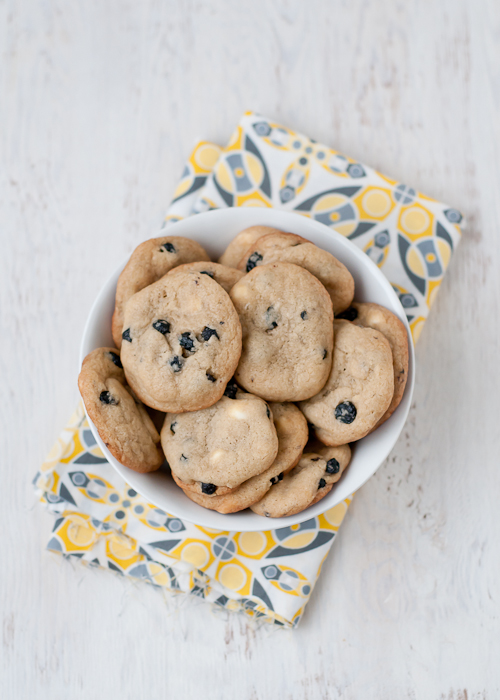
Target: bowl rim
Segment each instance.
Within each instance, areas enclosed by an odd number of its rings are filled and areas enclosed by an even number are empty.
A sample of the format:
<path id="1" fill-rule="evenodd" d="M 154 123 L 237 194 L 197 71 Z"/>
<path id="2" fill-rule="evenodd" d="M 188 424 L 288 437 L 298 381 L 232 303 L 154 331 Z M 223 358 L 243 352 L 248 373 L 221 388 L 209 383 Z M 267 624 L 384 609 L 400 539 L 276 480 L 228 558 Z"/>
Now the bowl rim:
<path id="1" fill-rule="evenodd" d="M 388 280 L 375 263 L 354 243 L 338 232 L 322 223 L 301 215 L 310 228 L 327 235 L 358 258 L 362 265 L 367 267 L 392 300 L 394 308 L 389 309 L 399 317 L 407 329 L 409 352 L 409 362 L 408 377 L 402 401 L 387 423 L 397 418 L 400 424 L 394 433 L 383 456 L 370 474 L 360 481 L 352 493 L 335 498 L 336 486 L 341 483 L 341 479 L 324 499 L 293 516 L 269 519 L 254 513 L 249 518 L 247 510 L 231 514 L 223 514 L 205 508 L 189 501 L 201 515 L 195 519 L 184 514 L 181 506 L 178 513 L 171 505 L 165 510 L 165 504 L 156 502 L 151 494 L 145 495 L 135 476 L 143 476 L 121 464 L 108 450 L 83 405 L 91 431 L 105 457 L 127 484 L 154 506 L 195 525 L 226 531 L 246 532 L 271 530 L 297 525 L 323 514 L 349 498 L 371 478 L 385 461 L 395 445 L 405 425 L 411 404 L 415 382 L 415 361 L 414 346 L 408 321 L 400 300 Z M 197 221 L 211 219 L 248 219 L 239 230 L 256 225 L 269 225 L 286 230 L 293 226 L 300 214 L 271 208 L 239 208 L 235 207 L 208 211 L 194 216 Z M 110 292 L 109 288 L 118 277 L 129 258 L 130 253 L 112 272 L 97 294 L 86 319 L 79 349 L 79 372 L 84 358 L 88 352 L 88 339 L 96 323 L 96 316 L 103 303 L 103 299 L 108 299 Z M 146 238 L 177 235 L 195 239 L 186 232 L 193 220 L 192 216 L 171 224 Z M 237 522 L 243 513 L 250 522 L 241 524 Z M 291 226 L 286 225 L 288 219 Z"/>

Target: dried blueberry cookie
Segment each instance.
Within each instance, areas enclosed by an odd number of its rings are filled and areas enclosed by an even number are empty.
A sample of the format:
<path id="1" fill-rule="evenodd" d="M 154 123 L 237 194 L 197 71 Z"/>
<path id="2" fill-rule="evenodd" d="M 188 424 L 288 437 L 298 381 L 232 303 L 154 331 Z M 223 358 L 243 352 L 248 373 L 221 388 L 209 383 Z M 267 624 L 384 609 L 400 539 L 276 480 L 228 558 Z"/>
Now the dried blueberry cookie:
<path id="1" fill-rule="evenodd" d="M 127 302 L 133 295 L 156 281 L 173 268 L 182 264 L 197 261 L 210 261 L 209 257 L 205 250 L 196 242 L 188 238 L 172 236 L 165 236 L 144 241 L 134 250 L 128 262 L 119 277 L 116 291 L 115 308 L 112 320 L 112 336 L 117 347 L 121 348 L 123 325 L 124 309 Z"/>
<path id="2" fill-rule="evenodd" d="M 393 359 L 394 381 L 394 394 L 389 407 L 375 427 L 377 427 L 390 417 L 402 400 L 407 380 L 409 355 L 407 331 L 403 323 L 398 317 L 383 306 L 373 303 L 361 303 L 353 302 L 351 306 L 342 316 L 356 325 L 367 327 L 380 331 L 387 339 L 391 348 Z"/>
<path id="3" fill-rule="evenodd" d="M 257 225 L 259 226 L 252 226 L 242 231 L 232 240 L 219 260 L 219 263 L 227 266 L 236 268 L 247 249 L 261 237 L 268 234 L 281 232 L 271 227 Z"/>
<path id="4" fill-rule="evenodd" d="M 297 463 L 301 456 L 308 437 L 307 421 L 297 407 L 291 403 L 269 403 L 278 437 L 278 452 L 272 465 L 265 471 L 245 481 L 232 492 L 226 495 L 207 496 L 202 493 L 185 490 L 186 495 L 192 500 L 202 506 L 223 513 L 232 513 L 244 510 L 261 499 L 274 483 L 278 483 Z"/>
<path id="5" fill-rule="evenodd" d="M 252 477 L 268 469 L 275 460 L 278 449 L 278 439 L 271 412 L 264 400 L 235 388 L 233 392 L 230 385 L 229 395 L 224 396 L 215 404 L 202 410 L 179 414 L 168 413 L 160 435 L 166 458 L 175 477 L 182 482 L 182 488 L 210 496 L 224 495 L 226 489 L 233 489 Z"/>
<path id="6" fill-rule="evenodd" d="M 351 452 L 348 444 L 336 447 L 325 447 L 318 452 L 304 453 L 298 463 L 282 480 L 275 484 L 271 488 L 261 500 L 250 507 L 257 514 L 272 518 L 294 515 L 316 503 L 329 493 L 333 486 L 337 482 L 350 461 Z"/>
<path id="7" fill-rule="evenodd" d="M 160 437 L 144 406 L 133 397 L 125 384 L 125 378 L 117 348 L 98 348 L 87 355 L 83 362 L 78 381 L 79 388 L 88 414 L 98 431 L 101 438 L 115 458 L 124 465 L 136 471 L 144 473 L 158 470 L 164 460 L 160 444 Z"/>
<path id="8" fill-rule="evenodd" d="M 168 273 L 170 276 L 188 270 L 193 270 L 209 276 L 222 286 L 225 291 L 229 292 L 232 287 L 244 276 L 244 273 L 232 267 L 213 262 L 196 262 L 180 265 Z"/>
<path id="9" fill-rule="evenodd" d="M 322 284 L 308 271 L 294 264 L 280 262 L 255 267 L 232 288 L 230 295 L 241 321 L 243 336 L 243 346 L 241 358 L 235 375 L 238 382 L 248 391 L 271 401 L 296 401 L 310 398 L 319 392 L 327 380 L 331 369 L 333 334 L 333 315 L 331 299 Z"/>
<path id="10" fill-rule="evenodd" d="M 322 391 L 309 400 L 301 403 L 300 407 L 309 422 L 314 426 L 316 435 L 325 445 L 342 445 L 362 438 L 372 430 L 388 409 L 394 393 L 394 378 L 392 354 L 389 343 L 383 334 L 379 331 L 355 325 L 347 320 L 334 321 L 335 339 L 331 374 Z"/>
<path id="11" fill-rule="evenodd" d="M 276 232 L 264 236 L 253 243 L 246 252 L 238 265 L 238 269 L 248 272 L 256 266 L 280 261 L 294 264 L 304 268 L 319 279 L 330 295 L 332 300 L 335 315 L 348 308 L 354 298 L 354 280 L 347 268 L 331 254 L 298 235 L 281 232 Z"/>
<path id="12" fill-rule="evenodd" d="M 217 402 L 223 395 L 226 385 L 233 375 L 241 353 L 241 327 L 237 314 L 227 292 L 208 275 L 189 270 L 172 276 L 168 275 L 134 295 L 126 305 L 121 357 L 127 380 L 139 398 L 150 407 L 166 412 L 179 412 L 200 410 Z"/>

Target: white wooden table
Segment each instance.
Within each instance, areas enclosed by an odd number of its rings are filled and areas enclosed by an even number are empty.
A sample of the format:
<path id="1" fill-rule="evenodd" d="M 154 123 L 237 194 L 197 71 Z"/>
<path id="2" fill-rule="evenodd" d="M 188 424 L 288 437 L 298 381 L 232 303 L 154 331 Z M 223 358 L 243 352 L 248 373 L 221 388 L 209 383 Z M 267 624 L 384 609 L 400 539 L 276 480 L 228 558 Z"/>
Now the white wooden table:
<path id="1" fill-rule="evenodd" d="M 473 700 L 500 697 L 499 630 L 500 452 L 499 309 L 500 287 L 500 6 L 497 0 L 376 1 L 167 0 L 5 0 L 0 3 L 0 238 L 1 467 L 0 544 L 0 610 L 3 620 L 3 645 L 0 657 L 0 695 L 4 700 L 90 698 L 224 698 Z M 242 616 L 216 616 L 208 606 L 165 600 L 158 590 L 68 562 L 44 551 L 53 520 L 35 501 L 29 482 L 77 402 L 76 376 L 79 339 L 89 307 L 110 268 L 158 225 L 191 146 L 199 136 L 225 143 L 241 113 L 250 107 L 305 132 L 465 212 L 470 223 L 418 345 L 418 381 L 408 426 L 389 460 L 357 495 L 298 630 L 291 632 L 252 628 Z"/>

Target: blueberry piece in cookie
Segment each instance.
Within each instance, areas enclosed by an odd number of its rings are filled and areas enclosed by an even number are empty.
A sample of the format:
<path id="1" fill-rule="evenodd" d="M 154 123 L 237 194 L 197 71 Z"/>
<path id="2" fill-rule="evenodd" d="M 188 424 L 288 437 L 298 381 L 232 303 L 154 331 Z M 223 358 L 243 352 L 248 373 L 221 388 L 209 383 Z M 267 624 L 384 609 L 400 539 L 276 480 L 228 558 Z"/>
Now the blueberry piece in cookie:
<path id="1" fill-rule="evenodd" d="M 336 474 L 339 472 L 340 466 L 339 462 L 337 459 L 333 458 L 327 461 L 326 470 L 328 474 Z"/>
<path id="2" fill-rule="evenodd" d="M 160 444 L 160 436 L 145 408 L 136 398 L 125 382 L 125 377 L 117 350 L 113 348 L 97 348 L 84 359 L 78 381 L 79 388 L 89 417 L 97 429 L 101 438 L 113 456 L 124 465 L 138 472 L 148 472 L 158 470 L 165 459 Z"/>
<path id="3" fill-rule="evenodd" d="M 274 307 L 270 305 L 267 309 L 265 313 L 265 320 L 267 327 L 265 332 L 269 332 L 275 329 L 278 325 L 278 314 Z"/>
<path id="4" fill-rule="evenodd" d="M 167 241 L 160 246 L 160 250 L 166 252 L 175 254 L 177 251 L 173 244 L 171 242 Z"/>
<path id="5" fill-rule="evenodd" d="M 167 320 L 159 319 L 152 324 L 154 329 L 163 335 L 170 333 L 170 324 Z"/>
<path id="6" fill-rule="evenodd" d="M 170 366 L 172 369 L 172 371 L 176 373 L 181 371 L 183 366 L 182 360 L 179 356 L 175 355 L 169 361 Z"/>
<path id="7" fill-rule="evenodd" d="M 224 391 L 224 396 L 225 396 L 233 400 L 237 399 L 236 398 L 236 395 L 239 390 L 238 386 L 234 380 L 230 380 L 226 386 L 226 387 Z"/>
<path id="8" fill-rule="evenodd" d="M 179 339 L 179 343 L 183 349 L 183 355 L 185 358 L 189 354 L 195 352 L 194 341 L 192 337 L 190 332 L 182 332 Z"/>
<path id="9" fill-rule="evenodd" d="M 118 403 L 118 399 L 113 396 L 109 391 L 105 390 L 100 393 L 99 398 L 102 404 L 117 405 Z"/>
<path id="10" fill-rule="evenodd" d="M 245 269 L 246 272 L 250 272 L 258 263 L 262 261 L 263 257 L 259 252 L 252 252 L 254 253 L 250 254 L 246 262 Z"/>
<path id="11" fill-rule="evenodd" d="M 201 334 L 201 339 L 206 342 L 213 336 L 214 336 L 218 339 L 220 338 L 219 337 L 216 330 L 207 326 L 205 326 L 202 331 Z"/>
<path id="12" fill-rule="evenodd" d="M 109 353 L 109 357 L 118 368 L 123 369 L 123 367 L 119 356 L 116 352 L 110 351 Z"/>
<path id="13" fill-rule="evenodd" d="M 351 424 L 355 420 L 357 413 L 356 407 L 349 401 L 343 401 L 336 406 L 335 411 L 335 419 L 345 424 Z"/>

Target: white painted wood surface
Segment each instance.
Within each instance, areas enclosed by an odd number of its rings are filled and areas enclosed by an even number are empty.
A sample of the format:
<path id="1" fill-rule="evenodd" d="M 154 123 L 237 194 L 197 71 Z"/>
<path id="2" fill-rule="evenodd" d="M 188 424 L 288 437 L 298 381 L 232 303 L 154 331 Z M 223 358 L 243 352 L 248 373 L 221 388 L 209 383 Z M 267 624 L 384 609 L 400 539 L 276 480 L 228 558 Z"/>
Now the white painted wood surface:
<path id="1" fill-rule="evenodd" d="M 380 1 L 162 0 L 1 0 L 0 5 L 0 323 L 1 385 L 0 605 L 3 622 L 0 686 L 1 699 L 48 698 L 223 698 L 471 700 L 500 697 L 499 630 L 500 566 L 499 371 L 500 7 L 497 0 L 388 0 Z M 417 348 L 419 376 L 409 423 L 390 459 L 356 497 L 298 631 L 254 630 L 243 617 L 214 615 L 209 607 L 165 600 L 157 590 L 66 562 L 44 550 L 53 520 L 34 500 L 29 481 L 76 404 L 77 345 L 90 304 L 110 268 L 158 225 L 191 146 L 199 136 L 225 143 L 242 111 L 252 107 L 463 210 L 470 223 Z"/>

